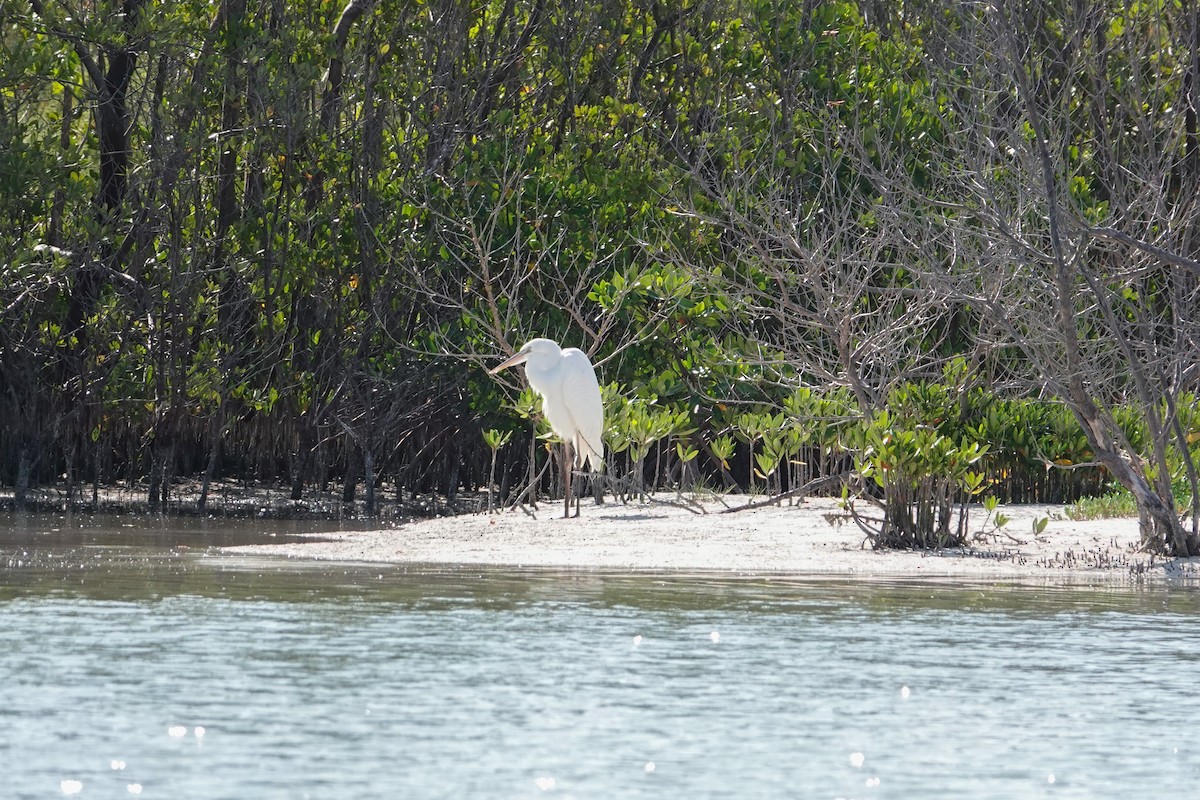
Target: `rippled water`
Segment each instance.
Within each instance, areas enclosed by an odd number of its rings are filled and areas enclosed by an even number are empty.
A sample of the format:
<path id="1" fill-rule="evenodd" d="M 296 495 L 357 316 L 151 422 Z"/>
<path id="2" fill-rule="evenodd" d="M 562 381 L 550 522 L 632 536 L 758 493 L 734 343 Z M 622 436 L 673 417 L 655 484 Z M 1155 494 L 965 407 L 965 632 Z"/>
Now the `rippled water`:
<path id="1" fill-rule="evenodd" d="M 878 583 L 711 577 L 317 565 L 220 555 L 209 546 L 268 534 L 260 523 L 169 523 L 11 516 L 0 520 L 0 792 L 4 798 L 96 797 L 221 798 L 383 797 L 464 798 L 810 797 L 911 798 L 1196 796 L 1200 765 L 1196 747 L 1199 592 L 1188 586 L 1145 588 Z M 301 531 L 272 522 L 280 537 Z"/>

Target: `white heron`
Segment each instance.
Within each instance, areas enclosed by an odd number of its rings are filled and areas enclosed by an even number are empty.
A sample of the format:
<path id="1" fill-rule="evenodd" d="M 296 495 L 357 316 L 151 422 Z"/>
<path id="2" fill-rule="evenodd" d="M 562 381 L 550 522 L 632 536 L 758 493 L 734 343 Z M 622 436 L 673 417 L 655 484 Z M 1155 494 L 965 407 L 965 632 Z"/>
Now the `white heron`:
<path id="1" fill-rule="evenodd" d="M 525 344 L 512 356 L 488 372 L 493 375 L 511 366 L 523 364 L 529 384 L 542 398 L 543 412 L 553 431 L 561 438 L 565 451 L 562 461 L 565 487 L 564 517 L 570 517 L 572 465 L 581 469 L 586 460 L 593 471 L 603 470 L 603 407 L 599 385 L 593 366 L 585 353 L 576 347 L 563 349 L 554 341 L 544 338 L 535 338 Z"/>

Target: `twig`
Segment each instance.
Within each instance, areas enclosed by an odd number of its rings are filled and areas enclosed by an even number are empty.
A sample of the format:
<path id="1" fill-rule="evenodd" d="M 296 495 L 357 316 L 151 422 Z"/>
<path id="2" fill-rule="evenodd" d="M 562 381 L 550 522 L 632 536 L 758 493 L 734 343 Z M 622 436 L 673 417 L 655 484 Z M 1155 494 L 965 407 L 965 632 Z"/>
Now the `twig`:
<path id="1" fill-rule="evenodd" d="M 643 499 L 643 503 L 655 505 L 662 505 L 685 509 L 696 515 L 707 515 L 708 512 L 696 501 L 674 500 L 660 500 L 655 498 L 651 495 L 645 495 Z"/>
<path id="2" fill-rule="evenodd" d="M 533 480 L 528 483 L 525 488 L 509 506 L 507 510 L 511 510 L 519 505 L 523 505 L 522 501 L 534 488 L 540 481 L 552 461 L 548 459 Z M 536 500 L 533 505 L 536 507 Z"/>

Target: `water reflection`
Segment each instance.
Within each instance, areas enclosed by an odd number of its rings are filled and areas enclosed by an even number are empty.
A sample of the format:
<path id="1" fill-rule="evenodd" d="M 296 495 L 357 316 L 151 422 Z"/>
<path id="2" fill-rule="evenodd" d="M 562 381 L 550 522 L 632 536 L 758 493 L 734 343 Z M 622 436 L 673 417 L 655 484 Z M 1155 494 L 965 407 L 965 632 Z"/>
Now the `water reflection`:
<path id="1" fill-rule="evenodd" d="M 38 533 L 27 520 L 0 535 L 0 754 L 7 765 L 5 797 L 132 795 L 184 798 L 383 796 L 455 797 L 1064 797 L 1189 795 L 1200 772 L 1200 756 L 1187 746 L 1200 703 L 1189 687 L 1200 657 L 1191 642 L 1200 596 L 1192 587 L 1162 584 L 1136 589 L 1107 585 L 807 581 L 781 577 L 610 573 L 325 564 L 224 556 L 210 547 L 271 532 L 251 527 L 161 531 L 148 523 L 131 539 L 114 527 Z M 271 526 L 276 536 L 318 533 Z"/>

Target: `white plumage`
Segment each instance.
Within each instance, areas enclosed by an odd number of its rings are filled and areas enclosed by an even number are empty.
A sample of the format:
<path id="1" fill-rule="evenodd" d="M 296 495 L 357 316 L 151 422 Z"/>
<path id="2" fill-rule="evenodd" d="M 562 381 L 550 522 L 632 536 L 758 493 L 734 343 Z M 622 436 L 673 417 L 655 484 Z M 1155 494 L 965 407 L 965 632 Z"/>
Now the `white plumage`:
<path id="1" fill-rule="evenodd" d="M 523 345 L 518 352 L 488 372 L 494 374 L 508 367 L 523 363 L 529 384 L 542 397 L 544 413 L 551 427 L 567 446 L 576 467 L 581 468 L 586 460 L 594 471 L 603 470 L 603 407 L 599 385 L 593 366 L 585 353 L 577 348 L 562 349 L 557 343 L 545 338 L 536 338 Z M 568 470 L 567 483 L 567 500 L 570 496 Z"/>

